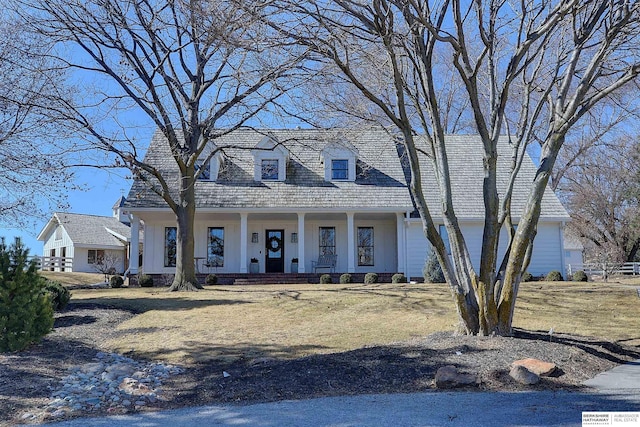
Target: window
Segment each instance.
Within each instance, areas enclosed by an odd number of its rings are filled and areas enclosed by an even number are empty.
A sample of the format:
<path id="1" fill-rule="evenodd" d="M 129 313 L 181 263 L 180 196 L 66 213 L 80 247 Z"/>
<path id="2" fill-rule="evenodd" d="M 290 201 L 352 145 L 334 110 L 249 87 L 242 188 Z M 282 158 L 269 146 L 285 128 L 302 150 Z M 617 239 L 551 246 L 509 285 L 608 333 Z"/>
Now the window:
<path id="1" fill-rule="evenodd" d="M 443 241 L 448 255 L 451 255 L 451 251 L 450 244 L 448 236 L 448 233 L 445 226 L 440 224 L 439 229 L 439 233 Z"/>
<path id="2" fill-rule="evenodd" d="M 177 227 L 166 227 L 165 230 L 164 255 L 164 267 L 176 267 L 176 251 L 177 247 L 176 245 L 177 231 Z"/>
<path id="3" fill-rule="evenodd" d="M 224 267 L 224 228 L 217 227 L 213 227 L 208 229 L 207 261 L 210 267 Z"/>
<path id="4" fill-rule="evenodd" d="M 331 176 L 333 180 L 347 180 L 349 173 L 349 163 L 347 159 L 335 159 L 331 161 Z"/>
<path id="5" fill-rule="evenodd" d="M 357 227 L 358 245 L 358 266 L 374 266 L 374 231 L 373 227 Z"/>
<path id="6" fill-rule="evenodd" d="M 60 226 L 56 228 L 55 233 L 55 240 L 62 240 L 62 229 Z"/>
<path id="7" fill-rule="evenodd" d="M 336 254 L 335 231 L 335 227 L 320 227 L 319 238 L 319 255 L 332 255 Z"/>
<path id="8" fill-rule="evenodd" d="M 261 171 L 262 169 L 261 176 L 262 180 L 278 180 L 279 173 L 278 172 L 278 159 L 263 159 L 261 163 Z"/>
<path id="9" fill-rule="evenodd" d="M 198 160 L 195 165 L 195 172 L 197 176 L 197 180 L 208 181 L 211 179 L 210 166 L 210 162 L 203 163 L 202 161 Z M 201 174 L 197 175 L 199 171 L 200 173 Z"/>
<path id="10" fill-rule="evenodd" d="M 105 254 L 104 250 L 90 250 L 92 249 L 88 250 L 88 263 L 91 264 L 102 264 L 104 260 Z"/>

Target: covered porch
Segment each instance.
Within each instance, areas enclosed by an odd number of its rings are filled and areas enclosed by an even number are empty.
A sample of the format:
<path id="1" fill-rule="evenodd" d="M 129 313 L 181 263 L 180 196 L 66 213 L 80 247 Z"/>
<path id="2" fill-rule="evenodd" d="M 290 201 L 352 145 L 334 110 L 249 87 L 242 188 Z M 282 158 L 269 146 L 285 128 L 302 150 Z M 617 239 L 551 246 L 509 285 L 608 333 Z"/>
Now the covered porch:
<path id="1" fill-rule="evenodd" d="M 262 274 L 310 274 L 335 273 L 389 273 L 404 272 L 406 255 L 405 233 L 406 213 L 390 210 L 385 212 L 349 211 L 288 211 L 270 212 L 255 210 L 236 212 L 199 210 L 196 215 L 194 238 L 197 273 L 203 275 L 214 273 L 222 278 L 227 274 L 237 275 Z M 137 212 L 132 219 L 132 236 L 139 235 L 134 230 L 139 228 L 140 218 L 145 222 L 144 247 L 144 272 L 148 274 L 171 274 L 175 268 L 171 265 L 171 234 L 175 226 L 175 219 L 166 212 Z M 316 268 L 320 257 L 327 254 L 335 255 L 335 268 Z M 132 242 L 131 273 L 137 272 L 138 268 L 134 261 L 138 258 L 133 252 L 138 245 Z"/>

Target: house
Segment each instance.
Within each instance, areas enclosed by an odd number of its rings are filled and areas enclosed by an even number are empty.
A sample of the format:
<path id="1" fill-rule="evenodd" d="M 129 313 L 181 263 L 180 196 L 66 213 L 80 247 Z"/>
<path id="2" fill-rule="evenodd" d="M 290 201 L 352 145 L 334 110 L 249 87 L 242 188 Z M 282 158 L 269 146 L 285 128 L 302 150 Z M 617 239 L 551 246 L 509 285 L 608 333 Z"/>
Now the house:
<path id="1" fill-rule="evenodd" d="M 578 237 L 573 233 L 567 230 L 564 235 L 565 265 L 566 263 L 565 277 L 570 277 L 575 271 L 583 270 L 584 266 L 584 247 Z"/>
<path id="2" fill-rule="evenodd" d="M 257 272 L 271 273 L 313 273 L 321 255 L 335 255 L 335 271 L 354 273 L 402 273 L 420 279 L 428 247 L 407 186 L 407 172 L 398 156 L 399 149 L 390 135 L 381 129 L 359 129 L 351 131 L 313 130 L 277 130 L 261 131 L 240 129 L 215 141 L 219 147 L 234 146 L 217 152 L 208 163 L 200 162 L 197 166 L 204 171 L 196 184 L 195 253 L 198 271 L 210 271 L 212 265 L 217 273 L 249 273 L 252 258 Z M 482 146 L 476 136 L 450 136 L 449 151 L 455 208 L 473 259 L 479 261 L 484 210 L 482 198 Z M 124 206 L 132 219 L 132 230 L 144 221 L 144 272 L 148 274 L 171 274 L 175 265 L 175 216 L 162 199 L 139 180 L 135 180 Z M 532 274 L 543 274 L 551 270 L 564 270 L 562 225 L 570 218 L 551 190 L 545 192 L 535 248 L 530 266 Z M 162 135 L 156 132 L 144 160 L 160 169 L 172 180 L 178 180 L 177 168 Z M 515 187 L 513 206 L 516 223 L 526 200 L 528 185 L 535 173 L 533 162 L 527 158 Z M 437 222 L 441 217 L 438 198 L 435 179 L 425 159 L 423 167 L 423 184 L 431 211 Z M 212 145 L 202 155 L 203 160 L 214 152 Z M 501 168 L 500 183 L 506 183 L 505 168 Z M 499 160 L 506 166 L 511 159 L 504 157 Z M 132 263 L 132 272 L 138 268 Z"/>
<path id="3" fill-rule="evenodd" d="M 121 210 L 119 206 L 114 206 L 114 216 L 110 217 L 70 213 L 55 213 L 36 238 L 44 243 L 43 257 L 41 268 L 56 271 L 81 272 L 105 272 L 112 268 L 119 273 L 123 273 L 129 266 L 129 245 L 131 238 L 131 230 L 129 226 L 119 221 Z M 117 205 L 124 204 L 124 200 L 119 200 Z"/>

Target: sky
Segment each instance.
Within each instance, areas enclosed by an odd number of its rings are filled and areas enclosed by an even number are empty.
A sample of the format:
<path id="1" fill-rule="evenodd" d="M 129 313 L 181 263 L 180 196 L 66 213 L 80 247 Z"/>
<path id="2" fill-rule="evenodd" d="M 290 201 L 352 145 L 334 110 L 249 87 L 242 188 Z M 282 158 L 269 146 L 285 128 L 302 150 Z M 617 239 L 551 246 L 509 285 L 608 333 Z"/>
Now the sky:
<path id="1" fill-rule="evenodd" d="M 122 169 L 118 174 L 93 168 L 79 168 L 77 172 L 76 184 L 83 184 L 87 186 L 87 191 L 69 191 L 68 196 L 68 202 L 70 206 L 68 212 L 106 216 L 112 216 L 112 208 L 121 195 L 127 195 L 132 182 L 124 178 L 127 171 Z M 0 236 L 6 237 L 8 243 L 13 241 L 17 235 L 29 250 L 30 255 L 43 255 L 43 242 L 37 240 L 37 236 L 46 224 L 47 220 L 39 220 L 33 229 L 21 229 L 9 228 L 0 226 Z"/>

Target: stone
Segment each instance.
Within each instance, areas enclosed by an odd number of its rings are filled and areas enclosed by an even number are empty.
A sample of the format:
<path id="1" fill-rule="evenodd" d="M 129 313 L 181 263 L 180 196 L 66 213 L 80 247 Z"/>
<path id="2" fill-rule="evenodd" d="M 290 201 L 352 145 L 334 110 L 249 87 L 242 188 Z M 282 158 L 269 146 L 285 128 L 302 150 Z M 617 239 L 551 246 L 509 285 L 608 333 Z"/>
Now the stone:
<path id="1" fill-rule="evenodd" d="M 127 377 L 123 379 L 119 386 L 119 390 L 131 395 L 137 395 L 135 396 L 150 394 L 152 391 L 148 386 L 142 383 L 135 379 Z"/>
<path id="2" fill-rule="evenodd" d="M 537 359 L 531 358 L 526 358 L 513 362 L 512 366 L 517 366 L 515 365 L 523 366 L 529 371 L 534 373 L 539 376 L 549 376 L 553 374 L 557 368 L 556 364 L 549 362 L 545 362 Z"/>
<path id="3" fill-rule="evenodd" d="M 519 383 L 526 385 L 531 385 L 536 384 L 540 381 L 540 377 L 536 374 L 530 371 L 525 367 L 521 365 L 514 365 L 511 369 L 509 374 L 513 379 Z"/>
<path id="4" fill-rule="evenodd" d="M 435 376 L 435 383 L 437 388 L 442 389 L 448 389 L 474 384 L 478 381 L 475 376 L 470 374 L 460 373 L 454 365 L 448 365 L 438 369 Z"/>

